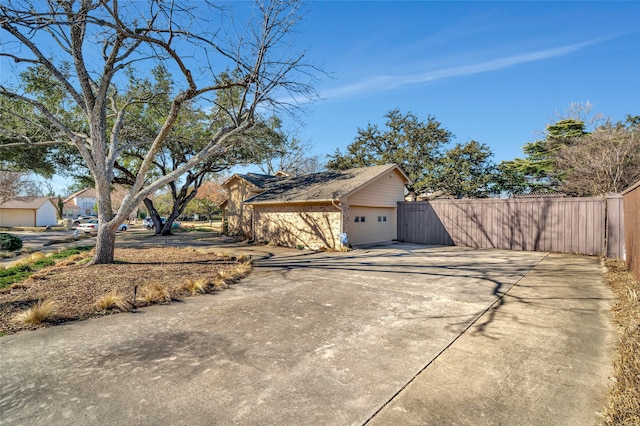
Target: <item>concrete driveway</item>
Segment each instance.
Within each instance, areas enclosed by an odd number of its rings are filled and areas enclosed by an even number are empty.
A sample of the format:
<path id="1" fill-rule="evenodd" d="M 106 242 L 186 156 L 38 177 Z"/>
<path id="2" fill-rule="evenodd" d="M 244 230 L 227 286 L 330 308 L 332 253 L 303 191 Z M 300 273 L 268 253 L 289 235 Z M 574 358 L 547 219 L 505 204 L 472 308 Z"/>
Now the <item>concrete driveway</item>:
<path id="1" fill-rule="evenodd" d="M 472 325 L 483 327 L 476 332 L 483 334 L 496 317 L 497 299 L 548 257 L 546 253 L 519 252 L 396 244 L 346 253 L 312 253 L 265 247 L 253 247 L 253 255 L 263 259 L 250 277 L 219 294 L 188 299 L 182 303 L 146 308 L 135 314 L 122 314 L 0 338 L 0 424 L 111 424 L 118 425 L 153 424 L 199 425 L 220 424 L 296 424 L 343 425 L 376 422 L 383 424 L 428 424 L 432 422 L 403 402 L 420 400 L 422 393 L 410 393 L 420 378 L 437 366 L 440 355 L 449 352 Z M 588 390 L 589 404 L 601 401 L 606 388 L 606 353 L 599 351 L 591 356 L 604 365 L 602 370 L 584 373 L 583 388 Z M 590 298 L 598 315 L 606 317 L 607 293 L 603 286 L 596 296 Z M 595 418 L 594 411 L 580 414 L 586 408 L 580 404 L 574 411 L 557 414 L 580 420 Z M 596 258 L 581 266 L 580 274 L 600 277 Z M 498 369 L 510 364 L 511 353 L 501 353 L 492 360 Z M 604 321 L 599 336 L 613 334 Z M 579 363 L 583 361 L 575 355 L 560 362 Z M 546 401 L 531 401 L 530 407 L 544 405 Z M 473 362 L 474 353 L 466 353 L 466 362 Z M 457 420 L 449 417 L 450 423 L 465 423 L 464 417 Z M 475 414 L 473 423 L 484 423 Z"/>

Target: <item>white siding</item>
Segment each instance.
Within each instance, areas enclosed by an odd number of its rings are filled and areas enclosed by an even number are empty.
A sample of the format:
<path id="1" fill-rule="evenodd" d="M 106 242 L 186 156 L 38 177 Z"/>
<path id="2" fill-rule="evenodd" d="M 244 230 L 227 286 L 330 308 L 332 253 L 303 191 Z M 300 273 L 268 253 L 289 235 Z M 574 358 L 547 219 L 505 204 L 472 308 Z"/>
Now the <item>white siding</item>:
<path id="1" fill-rule="evenodd" d="M 50 202 L 46 202 L 36 211 L 36 226 L 45 226 L 52 225 L 52 226 L 57 224 L 57 214 L 55 206 Z"/>
<path id="2" fill-rule="evenodd" d="M 392 207 L 396 207 L 398 201 L 404 201 L 404 183 L 399 171 L 393 170 L 377 178 L 355 193 L 349 196 L 346 201 L 351 206 L 374 206 L 381 207 L 385 206 Z"/>

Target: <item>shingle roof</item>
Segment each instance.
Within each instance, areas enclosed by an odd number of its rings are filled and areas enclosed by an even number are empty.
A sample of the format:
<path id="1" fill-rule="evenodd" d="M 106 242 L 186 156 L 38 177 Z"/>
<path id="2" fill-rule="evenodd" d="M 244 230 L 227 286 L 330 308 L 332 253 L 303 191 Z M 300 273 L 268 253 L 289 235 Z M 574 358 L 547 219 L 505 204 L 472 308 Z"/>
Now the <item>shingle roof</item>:
<path id="1" fill-rule="evenodd" d="M 226 180 L 223 184 L 225 187 L 233 178 L 240 178 L 248 182 L 253 185 L 258 189 L 262 189 L 272 183 L 278 181 L 280 181 L 284 178 L 281 176 L 277 176 L 264 174 L 252 173 L 247 173 L 245 174 L 235 174 Z"/>
<path id="2" fill-rule="evenodd" d="M 283 179 L 282 177 L 270 175 L 253 173 L 249 173 L 245 174 L 241 174 L 237 175 L 252 184 L 259 188 L 264 188 L 275 182 L 281 181 Z"/>
<path id="3" fill-rule="evenodd" d="M 401 172 L 397 165 L 393 164 L 350 169 L 342 171 L 331 171 L 298 176 L 275 181 L 265 187 L 266 191 L 244 201 L 248 204 L 317 201 L 327 201 L 338 200 L 356 190 L 382 174 L 397 169 Z"/>
<path id="4" fill-rule="evenodd" d="M 47 197 L 27 197 L 25 198 L 16 198 L 8 201 L 1 205 L 0 204 L 0 208 L 7 209 L 38 209 L 46 202 L 51 200 Z"/>

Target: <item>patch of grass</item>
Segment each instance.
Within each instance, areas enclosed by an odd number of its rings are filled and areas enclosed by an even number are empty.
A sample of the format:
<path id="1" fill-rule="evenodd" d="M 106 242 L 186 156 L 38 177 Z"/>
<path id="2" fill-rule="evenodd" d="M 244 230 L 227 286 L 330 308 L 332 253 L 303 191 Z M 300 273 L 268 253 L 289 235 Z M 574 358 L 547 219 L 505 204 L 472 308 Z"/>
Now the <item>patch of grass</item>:
<path id="1" fill-rule="evenodd" d="M 225 281 L 229 282 L 233 280 L 233 276 L 232 272 L 228 269 L 220 269 L 216 271 L 216 278 Z"/>
<path id="2" fill-rule="evenodd" d="M 132 310 L 132 307 L 130 303 L 126 301 L 125 297 L 116 291 L 112 291 L 98 299 L 96 303 L 96 307 L 101 310 L 117 310 L 121 312 L 127 312 Z"/>
<path id="3" fill-rule="evenodd" d="M 252 264 L 249 262 L 243 262 L 234 267 L 231 273 L 234 280 L 234 281 L 246 277 L 251 272 L 252 268 Z"/>
<path id="4" fill-rule="evenodd" d="M 55 308 L 55 303 L 51 301 L 44 301 L 40 300 L 29 309 L 17 315 L 16 320 L 28 325 L 36 326 L 41 324 L 49 318 L 52 314 Z"/>
<path id="5" fill-rule="evenodd" d="M 166 304 L 170 303 L 172 299 L 170 291 L 167 287 L 158 282 L 154 282 L 143 286 L 141 293 L 142 298 L 146 303 L 153 304 Z"/>
<path id="6" fill-rule="evenodd" d="M 188 291 L 193 295 L 200 294 L 204 294 L 208 292 L 209 284 L 208 280 L 204 278 L 201 278 L 193 280 L 187 280 L 183 285 L 184 290 Z"/>
<path id="7" fill-rule="evenodd" d="M 73 255 L 78 255 L 90 251 L 95 247 L 91 246 L 79 246 L 77 247 L 63 250 L 58 253 L 53 254 L 49 257 L 53 259 L 62 259 L 67 258 Z"/>
<path id="8" fill-rule="evenodd" d="M 42 258 L 32 263 L 31 266 L 34 270 L 45 268 L 45 267 L 54 265 L 55 264 L 55 260 L 48 257 L 44 258 Z"/>
<path id="9" fill-rule="evenodd" d="M 39 260 L 45 258 L 45 255 L 42 253 L 40 252 L 36 252 L 32 254 L 29 259 L 32 262 L 34 262 Z"/>
<path id="10" fill-rule="evenodd" d="M 33 253 L 29 260 L 24 260 L 19 262 L 13 266 L 8 268 L 0 269 L 0 290 L 18 282 L 24 281 L 35 272 L 39 270 L 56 264 L 55 260 L 63 259 L 78 255 L 94 248 L 91 246 L 82 246 L 72 249 L 68 249 L 49 256 L 45 256 L 41 253 Z"/>
<path id="11" fill-rule="evenodd" d="M 73 254 L 67 258 L 56 263 L 56 265 L 62 267 L 72 265 L 77 263 L 85 259 L 85 257 L 81 254 Z"/>
<path id="12" fill-rule="evenodd" d="M 609 401 L 603 412 L 603 425 L 640 425 L 640 355 L 640 302 L 640 283 L 626 269 L 624 261 L 607 259 L 605 263 L 607 270 L 605 280 L 617 296 L 617 300 L 613 310 L 614 319 L 618 326 L 618 334 L 619 338 L 614 361 L 614 384 L 609 391 Z"/>
<path id="13" fill-rule="evenodd" d="M 213 289 L 215 291 L 221 291 L 229 288 L 229 283 L 223 279 L 219 278 L 218 278 L 214 280 Z"/>
<path id="14" fill-rule="evenodd" d="M 12 284 L 23 280 L 29 277 L 33 272 L 33 268 L 29 265 L 24 263 L 20 263 L 14 266 L 0 271 L 0 290 Z"/>

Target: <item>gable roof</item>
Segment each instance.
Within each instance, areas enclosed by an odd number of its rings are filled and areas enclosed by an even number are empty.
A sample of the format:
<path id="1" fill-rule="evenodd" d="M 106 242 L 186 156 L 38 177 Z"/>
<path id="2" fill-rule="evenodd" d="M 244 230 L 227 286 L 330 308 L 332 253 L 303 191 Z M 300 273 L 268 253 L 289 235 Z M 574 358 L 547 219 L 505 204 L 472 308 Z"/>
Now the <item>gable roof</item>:
<path id="1" fill-rule="evenodd" d="M 71 200 L 82 195 L 83 197 L 90 198 L 96 198 L 96 193 L 95 188 L 91 187 L 87 187 L 87 188 L 82 189 L 70 195 L 62 201 L 66 203 Z"/>
<path id="2" fill-rule="evenodd" d="M 63 200 L 64 203 L 71 201 L 75 198 L 81 197 L 86 198 L 97 198 L 97 193 L 95 187 L 87 187 L 72 194 Z M 115 196 L 120 198 L 124 198 L 124 196 L 129 190 L 122 185 L 118 184 L 113 184 L 111 187 L 111 192 L 112 196 Z"/>
<path id="3" fill-rule="evenodd" d="M 321 202 L 336 201 L 360 189 L 378 177 L 396 169 L 408 183 L 408 178 L 396 164 L 387 164 L 376 166 L 357 168 L 339 171 L 330 171 L 287 178 L 275 182 L 263 192 L 246 200 L 246 204 L 293 202 L 301 202 L 310 201 Z"/>
<path id="4" fill-rule="evenodd" d="M 275 182 L 283 181 L 282 175 L 276 176 L 272 175 L 253 173 L 247 173 L 245 174 L 235 174 L 226 180 L 222 185 L 225 186 L 232 180 L 235 178 L 243 179 L 258 189 L 262 189 L 266 187 Z"/>
<path id="5" fill-rule="evenodd" d="M 25 197 L 23 198 L 16 198 L 8 201 L 1 205 L 0 204 L 0 208 L 5 209 L 25 209 L 36 210 L 38 209 L 47 202 L 52 202 L 48 197 Z"/>

